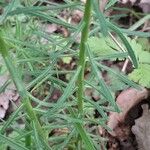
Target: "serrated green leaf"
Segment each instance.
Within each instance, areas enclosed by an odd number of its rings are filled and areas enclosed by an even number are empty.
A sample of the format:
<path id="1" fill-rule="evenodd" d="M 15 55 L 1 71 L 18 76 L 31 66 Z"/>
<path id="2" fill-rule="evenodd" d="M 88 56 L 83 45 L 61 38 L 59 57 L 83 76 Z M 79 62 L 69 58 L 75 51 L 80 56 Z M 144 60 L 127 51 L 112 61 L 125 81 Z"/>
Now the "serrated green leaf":
<path id="1" fill-rule="evenodd" d="M 150 45 L 149 47 L 150 44 L 148 38 L 138 38 L 137 41 L 140 45 L 141 44 L 143 50 L 148 51 L 150 52 Z"/>
<path id="2" fill-rule="evenodd" d="M 133 72 L 129 74 L 129 78 L 135 82 L 136 82 L 143 86 L 144 87 L 150 88 L 150 65 L 148 64 L 139 64 L 139 68 L 138 69 L 134 69 L 134 71 Z"/>
<path id="3" fill-rule="evenodd" d="M 140 63 L 145 63 L 150 64 L 150 53 L 147 51 L 138 50 L 137 53 L 139 60 Z"/>
<path id="4" fill-rule="evenodd" d="M 127 40 L 130 44 L 132 48 L 134 51 L 141 50 L 142 50 L 142 48 L 141 44 L 138 43 L 135 39 L 131 39 L 130 37 L 125 36 Z"/>
<path id="5" fill-rule="evenodd" d="M 117 49 L 117 45 L 109 38 L 108 37 L 104 38 L 105 37 L 101 38 L 95 37 L 91 37 L 87 40 L 89 41 L 87 42 L 92 52 L 97 56 L 101 56 L 111 54 L 113 54 L 117 52 L 113 49 Z"/>
<path id="6" fill-rule="evenodd" d="M 148 51 L 144 51 L 144 49 L 142 45 L 134 39 L 132 39 L 128 37 L 126 37 L 126 38 L 130 44 L 135 53 L 137 58 L 138 58 L 140 64 L 141 63 L 146 63 L 150 64 L 150 53 Z M 146 47 L 150 48 L 149 47 L 148 45 L 147 47 L 148 43 L 144 43 L 146 44 Z"/>

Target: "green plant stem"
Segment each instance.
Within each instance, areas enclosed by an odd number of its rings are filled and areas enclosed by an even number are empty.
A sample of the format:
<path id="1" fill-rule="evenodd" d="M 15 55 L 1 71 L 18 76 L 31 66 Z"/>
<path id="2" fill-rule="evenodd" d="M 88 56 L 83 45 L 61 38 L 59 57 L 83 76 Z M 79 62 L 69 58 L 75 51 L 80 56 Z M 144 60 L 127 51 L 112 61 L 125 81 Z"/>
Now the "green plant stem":
<path id="1" fill-rule="evenodd" d="M 83 112 L 83 103 L 84 87 L 84 79 L 85 63 L 86 60 L 85 55 L 85 43 L 87 42 L 89 30 L 90 20 L 91 14 L 92 0 L 87 0 L 85 6 L 84 16 L 83 21 L 85 24 L 85 25 L 82 31 L 81 38 L 80 46 L 79 57 L 79 63 L 78 65 L 82 67 L 77 82 L 78 89 L 77 92 L 78 106 L 78 110 L 81 115 Z"/>
<path id="2" fill-rule="evenodd" d="M 45 132 L 43 130 L 37 117 L 36 114 L 33 109 L 31 103 L 27 94 L 26 88 L 25 87 L 21 79 L 21 77 L 20 77 L 16 68 L 13 64 L 12 62 L 13 62 L 10 56 L 5 43 L 2 37 L 0 35 L 0 53 L 1 53 L 6 65 L 8 70 L 15 85 L 20 96 L 26 112 L 30 119 L 30 121 L 34 121 L 35 125 L 36 125 L 36 129 L 41 137 L 45 140 L 47 140 L 47 138 Z"/>
<path id="3" fill-rule="evenodd" d="M 32 141 L 31 135 L 30 134 L 26 136 L 25 141 L 25 146 L 30 149 L 31 149 Z M 27 118 L 26 120 L 27 124 L 26 122 L 25 127 L 26 131 L 31 131 L 31 130 L 29 126 L 30 122 L 31 122 L 30 119 Z"/>
<path id="4" fill-rule="evenodd" d="M 26 110 L 28 117 L 29 115 L 30 120 L 35 122 L 36 128 L 40 136 L 46 140 L 46 135 L 45 135 L 38 119 L 32 107 L 31 103 L 27 94 L 27 92 L 25 88 L 23 83 L 22 82 L 20 78 L 20 75 L 19 77 L 16 69 L 13 65 L 11 60 L 9 56 L 9 53 L 7 57 L 3 57 L 7 67 L 9 71 L 11 76 L 12 76 L 12 79 L 14 82 L 18 91 L 24 105 L 25 110 Z"/>

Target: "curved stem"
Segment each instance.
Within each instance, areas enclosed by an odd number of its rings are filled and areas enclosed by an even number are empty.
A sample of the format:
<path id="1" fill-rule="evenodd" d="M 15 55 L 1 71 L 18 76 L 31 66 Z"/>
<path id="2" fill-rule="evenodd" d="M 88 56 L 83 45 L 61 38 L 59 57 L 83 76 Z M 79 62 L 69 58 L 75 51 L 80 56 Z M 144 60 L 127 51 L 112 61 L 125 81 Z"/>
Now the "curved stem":
<path id="1" fill-rule="evenodd" d="M 26 112 L 29 117 L 31 121 L 34 121 L 36 125 L 36 129 L 39 135 L 45 140 L 47 140 L 45 132 L 44 132 L 40 123 L 37 116 L 32 107 L 29 97 L 28 97 L 26 89 L 24 85 L 18 72 L 16 67 L 15 66 L 12 62 L 13 62 L 9 54 L 6 44 L 1 36 L 0 37 L 0 53 L 1 53 L 6 65 L 8 70 L 15 85 L 20 96 Z"/>

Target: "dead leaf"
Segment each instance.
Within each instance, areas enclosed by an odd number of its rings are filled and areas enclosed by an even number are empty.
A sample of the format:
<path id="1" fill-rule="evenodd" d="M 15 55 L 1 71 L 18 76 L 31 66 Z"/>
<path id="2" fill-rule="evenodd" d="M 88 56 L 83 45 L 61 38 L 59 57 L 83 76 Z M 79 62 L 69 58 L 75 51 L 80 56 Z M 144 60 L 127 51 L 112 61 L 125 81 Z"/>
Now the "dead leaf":
<path id="1" fill-rule="evenodd" d="M 114 131 L 114 130 L 119 124 L 124 122 L 127 114 L 128 114 L 128 113 L 132 108 L 133 107 L 143 100 L 147 98 L 148 98 L 149 94 L 149 91 L 148 90 L 144 88 L 141 90 L 140 91 L 132 88 L 131 88 L 129 89 L 128 89 L 120 93 L 120 94 L 117 98 L 116 102 L 119 107 L 120 108 L 122 112 L 120 113 L 112 112 L 110 113 L 108 123 L 107 122 L 108 127 L 109 127 Z M 115 136 L 117 134 L 114 132 L 112 132 L 110 134 Z"/>
<path id="2" fill-rule="evenodd" d="M 10 83 L 6 88 L 4 92 L 0 93 L 0 119 L 3 119 L 4 118 L 7 111 L 9 107 L 9 104 L 10 100 L 14 101 L 18 100 L 19 96 L 16 92 L 16 89 L 13 83 Z M 5 74 L 0 76 L 0 87 L 4 85 L 3 84 L 9 79 L 8 73 Z"/>
<path id="3" fill-rule="evenodd" d="M 143 113 L 142 117 L 139 118 L 135 120 L 135 124 L 132 128 L 132 132 L 135 134 L 137 142 L 138 142 L 138 149 L 141 150 L 149 150 L 150 148 L 150 111 L 147 104 L 143 104 L 145 105 L 142 105 Z"/>

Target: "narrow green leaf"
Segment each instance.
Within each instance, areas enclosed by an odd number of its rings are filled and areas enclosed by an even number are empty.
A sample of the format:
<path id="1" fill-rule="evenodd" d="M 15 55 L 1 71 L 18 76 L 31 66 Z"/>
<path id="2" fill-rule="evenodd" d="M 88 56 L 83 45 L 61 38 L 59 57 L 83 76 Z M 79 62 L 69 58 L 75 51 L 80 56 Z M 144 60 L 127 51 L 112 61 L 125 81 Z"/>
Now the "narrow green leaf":
<path id="1" fill-rule="evenodd" d="M 83 127 L 83 125 L 79 123 L 74 123 L 74 125 L 76 129 L 81 137 L 84 143 L 87 150 L 95 150 L 94 144 L 92 140 Z M 73 118 L 74 117 L 75 119 L 76 116 L 72 108 L 69 108 L 69 110 Z"/>
<path id="2" fill-rule="evenodd" d="M 66 120 L 69 124 L 70 122 L 73 123 L 83 123 L 83 120 L 76 118 L 71 117 L 63 114 L 54 114 L 47 117 L 50 119 L 54 119 L 58 118 L 64 120 Z M 68 107 L 69 107 L 69 106 L 68 105 Z"/>
<path id="3" fill-rule="evenodd" d="M 84 98 L 86 102 L 87 101 L 91 104 L 92 104 L 95 109 L 100 113 L 98 114 L 101 114 L 104 119 L 107 120 L 108 119 L 107 115 L 104 111 L 102 107 L 100 105 L 96 105 L 98 104 L 96 103 L 92 100 L 90 100 L 86 98 Z"/>
<path id="4" fill-rule="evenodd" d="M 120 72 L 116 72 L 112 69 L 108 67 L 96 62 L 96 65 L 101 68 L 102 68 L 107 71 L 114 74 L 115 75 L 121 80 L 130 86 L 138 89 L 141 89 L 140 86 L 135 83 L 127 78 L 127 76 L 126 76 Z"/>
<path id="5" fill-rule="evenodd" d="M 128 29 L 131 31 L 135 30 L 147 21 L 150 20 L 150 14 L 145 16 L 139 20 Z"/>
<path id="6" fill-rule="evenodd" d="M 36 127 L 34 122 L 32 122 L 33 126 L 33 134 L 34 138 L 35 146 L 37 150 L 43 150 L 40 138 L 39 139 L 39 134 L 37 132 Z"/>
<path id="7" fill-rule="evenodd" d="M 10 83 L 12 81 L 8 80 L 0 87 L 0 94 L 5 91 L 5 90 Z"/>
<path id="8" fill-rule="evenodd" d="M 50 66 L 44 70 L 40 75 L 29 83 L 26 88 L 29 89 L 33 87 L 33 86 L 39 82 L 44 79 L 47 79 L 47 77 L 50 73 L 52 69 L 52 66 Z"/>
<path id="9" fill-rule="evenodd" d="M 101 29 L 101 31 L 105 37 L 106 36 L 108 35 L 108 29 L 106 21 L 104 16 L 100 10 L 99 11 L 99 7 L 98 0 L 92 0 L 93 6 L 95 13 L 95 15 L 97 16 Z"/>
<path id="10" fill-rule="evenodd" d="M 16 118 L 17 117 L 19 112 L 22 110 L 23 106 L 24 105 L 20 105 L 15 111 L 14 113 L 13 111 L 13 113 L 3 125 L 3 126 L 0 131 L 0 132 L 2 135 L 5 131 L 11 124 Z"/>
<path id="11" fill-rule="evenodd" d="M 10 138 L 4 136 L 0 134 L 0 141 L 1 141 L 5 143 L 12 148 L 16 150 L 30 150 L 28 149 L 22 145 L 24 145 L 24 144 L 20 142 L 14 140 Z"/>
<path id="12" fill-rule="evenodd" d="M 49 16 L 41 12 L 32 11 L 28 11 L 25 9 L 26 10 L 21 13 L 25 14 L 38 17 L 45 20 L 50 22 L 53 23 L 64 26 L 65 27 L 72 29 L 76 29 L 77 28 L 72 25 L 59 19 L 55 18 L 56 17 Z"/>
<path id="13" fill-rule="evenodd" d="M 8 15 L 15 15 L 23 13 L 27 13 L 29 11 L 35 11 L 33 12 L 39 11 L 54 10 L 59 10 L 67 8 L 72 8 L 73 6 L 73 8 L 79 5 L 80 4 L 76 2 L 74 3 L 70 3 L 66 4 L 56 5 L 42 6 L 33 6 L 21 8 L 16 8 L 18 9 L 9 12 Z"/>
<path id="14" fill-rule="evenodd" d="M 8 5 L 6 9 L 2 15 L 1 17 L 0 15 L 0 24 L 2 24 L 6 18 L 9 12 L 11 11 L 14 6 L 16 0 L 11 0 Z"/>
<path id="15" fill-rule="evenodd" d="M 116 27 L 116 26 L 109 22 L 107 22 L 108 27 L 115 32 L 116 32 L 121 39 L 127 49 L 128 52 L 134 66 L 136 69 L 138 67 L 138 63 L 134 52 L 131 46 L 125 37 L 119 29 L 119 28 Z"/>
<path id="16" fill-rule="evenodd" d="M 93 69 L 93 71 L 99 82 L 103 95 L 111 104 L 115 109 L 117 112 L 120 112 L 120 110 L 115 102 L 115 100 L 112 95 L 110 90 L 107 86 L 106 84 L 100 76 L 99 72 L 94 60 L 92 59 L 92 55 L 90 51 L 90 47 L 86 44 L 87 51 L 89 56 L 89 59 Z"/>
<path id="17" fill-rule="evenodd" d="M 33 109 L 29 99 L 27 95 L 27 92 L 23 82 L 22 83 L 21 77 L 18 72 L 17 69 L 12 62 L 13 62 L 8 52 L 7 51 L 6 47 L 5 50 L 7 53 L 5 56 L 2 52 L 2 55 L 8 70 L 14 83 L 21 98 L 23 103 L 26 110 L 26 111 L 30 117 L 31 121 L 33 119 L 36 123 L 36 127 L 39 133 L 40 135 L 41 133 L 41 135 L 46 141 L 45 135 L 40 124 L 38 119 Z M 4 44 L 6 44 L 2 41 L 4 40 L 1 40 L 3 45 Z"/>
<path id="18" fill-rule="evenodd" d="M 94 60 L 112 60 L 113 58 L 113 60 L 118 58 L 121 59 L 129 57 L 128 56 L 128 52 L 121 52 L 117 53 L 114 53 L 112 54 L 99 56 L 94 58 Z"/>
<path id="19" fill-rule="evenodd" d="M 149 38 L 150 36 L 149 32 L 133 31 L 128 30 L 130 29 L 120 29 L 120 31 L 128 35 L 132 35 L 136 36 L 141 37 Z"/>
<path id="20" fill-rule="evenodd" d="M 105 9 L 107 10 L 108 9 L 115 4 L 118 0 L 110 0 L 108 4 L 107 4 Z"/>
<path id="21" fill-rule="evenodd" d="M 24 140 L 27 136 L 31 135 L 33 131 L 28 131 L 28 132 L 23 130 L 18 132 L 19 135 L 14 138 L 16 142 L 17 141 Z M 19 129 L 15 129 L 13 130 L 17 132 L 18 130 Z"/>
<path id="22" fill-rule="evenodd" d="M 46 107 L 51 107 L 49 106 L 53 105 L 47 102 L 42 101 L 35 97 L 31 94 L 28 92 L 27 94 L 30 99 L 38 104 L 38 105 Z"/>
<path id="23" fill-rule="evenodd" d="M 62 21 L 59 19 L 57 19 L 53 17 L 49 16 L 39 12 L 28 12 L 28 14 L 39 17 L 43 19 L 52 23 L 53 23 L 64 26 L 64 27 L 72 29 L 76 29 L 74 26 L 66 22 Z"/>
<path id="24" fill-rule="evenodd" d="M 49 115 L 51 113 L 52 114 L 58 110 L 58 109 L 62 108 L 63 103 L 65 102 L 67 98 L 71 95 L 73 87 L 74 87 L 76 81 L 79 74 L 81 70 L 81 65 L 77 70 L 75 74 L 71 80 L 68 84 L 68 85 L 64 91 L 63 95 L 59 98 L 57 102 L 52 109 L 47 112 L 46 114 Z"/>
<path id="25" fill-rule="evenodd" d="M 60 149 L 64 149 L 67 145 L 71 139 L 72 138 L 74 137 L 75 133 L 75 129 L 73 129 L 69 134 L 69 136 L 68 134 L 64 141 L 61 145 L 55 147 L 57 148 L 55 148 L 56 150 Z"/>

